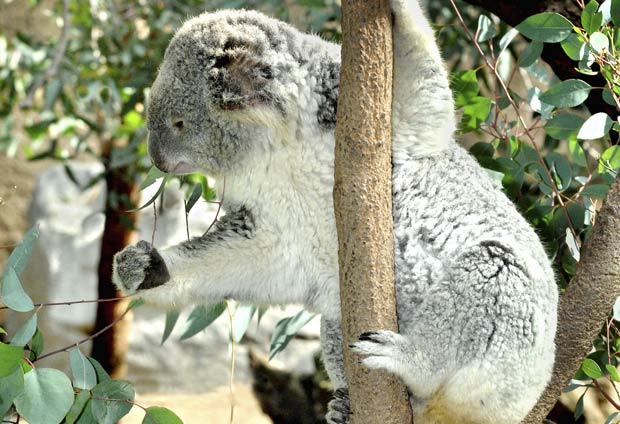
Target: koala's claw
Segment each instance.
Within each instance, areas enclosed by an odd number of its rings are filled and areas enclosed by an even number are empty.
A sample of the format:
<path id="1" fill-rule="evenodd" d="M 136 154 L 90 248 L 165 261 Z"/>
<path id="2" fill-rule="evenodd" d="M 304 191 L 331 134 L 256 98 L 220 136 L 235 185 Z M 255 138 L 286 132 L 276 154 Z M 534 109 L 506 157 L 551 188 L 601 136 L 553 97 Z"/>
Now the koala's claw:
<path id="1" fill-rule="evenodd" d="M 163 259 L 157 250 L 151 246 L 151 244 L 145 241 L 141 241 L 135 246 L 129 246 L 114 256 L 114 267 L 113 278 L 114 282 L 121 291 L 126 294 L 132 294 L 139 290 L 150 289 L 161 285 L 167 282 L 170 278 L 168 270 Z"/>
<path id="2" fill-rule="evenodd" d="M 362 333 L 358 339 L 359 341 L 350 345 L 351 350 L 360 355 L 362 364 L 369 369 L 382 369 L 392 372 L 396 371 L 396 364 L 402 363 L 404 352 L 411 348 L 406 338 L 399 334 L 388 330 L 379 330 Z"/>
<path id="3" fill-rule="evenodd" d="M 327 424 L 349 424 L 349 416 L 351 415 L 349 398 L 348 389 L 344 388 L 339 388 L 334 393 L 334 397 L 328 404 L 328 410 L 326 417 Z"/>

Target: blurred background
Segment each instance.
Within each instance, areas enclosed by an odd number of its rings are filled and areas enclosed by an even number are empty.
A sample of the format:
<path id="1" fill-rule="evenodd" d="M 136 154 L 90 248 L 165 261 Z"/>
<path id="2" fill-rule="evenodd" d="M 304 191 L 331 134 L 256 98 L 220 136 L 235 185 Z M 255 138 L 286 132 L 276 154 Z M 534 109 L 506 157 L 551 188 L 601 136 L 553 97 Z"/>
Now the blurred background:
<path id="1" fill-rule="evenodd" d="M 37 304 L 117 298 L 110 281 L 112 255 L 129 243 L 154 237 L 156 247 L 164 247 L 203 233 L 217 213 L 212 180 L 197 175 L 170 182 L 154 204 L 138 212 L 128 212 L 155 196 L 159 183 L 139 191 L 151 164 L 146 153 L 145 102 L 170 36 L 191 15 L 221 8 L 254 8 L 333 41 L 340 41 L 340 3 L 333 0 L 282 0 L 260 1 L 232 0 L 194 1 L 189 0 L 143 1 L 97 0 L 0 0 L 0 269 L 26 230 L 38 223 L 40 235 L 30 261 L 21 278 L 26 291 Z M 162 345 L 167 313 L 145 304 L 100 336 L 86 342 L 80 349 L 98 360 L 112 376 L 133 382 L 140 405 L 166 405 L 187 423 L 229 423 L 233 406 L 235 423 L 322 423 L 331 388 L 319 360 L 319 319 L 315 316 L 272 361 L 268 360 L 274 328 L 281 319 L 298 314 L 300 307 L 259 310 L 233 304 L 230 316 L 225 312 L 203 332 L 181 341 L 191 311 L 182 311 L 170 338 Z M 501 173 L 498 180 L 541 233 L 558 265 L 561 287 L 572 275 L 576 261 L 566 257 L 568 248 L 560 239 L 568 224 L 552 212 L 532 207 L 547 195 L 534 171 L 522 177 L 517 187 L 490 161 L 502 148 L 497 131 L 510 131 L 499 124 L 516 120 L 516 112 L 496 106 L 502 102 L 494 79 L 486 69 L 472 42 L 465 35 L 448 0 L 426 2 L 447 64 L 451 68 L 455 85 L 490 100 L 462 110 L 461 139 L 491 172 Z M 128 306 L 126 298 L 108 302 L 47 306 L 39 310 L 39 331 L 46 336 L 44 353 L 62 348 L 110 326 Z M 518 61 L 528 41 L 515 34 L 499 67 L 518 100 L 522 114 L 531 120 L 549 119 L 537 96 L 557 80 L 559 64 L 537 58 L 525 68 Z M 575 419 L 573 412 L 582 392 L 567 393 L 556 407 L 556 423 L 601 423 L 614 410 L 602 396 L 591 391 L 583 400 L 583 415 Z M 575 177 L 600 155 L 610 141 L 583 143 L 584 160 L 572 156 L 565 144 L 546 134 L 542 127 L 533 133 L 542 150 L 564 156 Z M 468 28 L 475 29 L 483 12 L 496 32 L 504 35 L 510 27 L 481 8 L 457 2 Z M 0 311 L 0 324 L 11 336 L 29 316 L 4 309 Z M 40 361 L 47 366 L 69 371 L 68 354 L 60 353 Z M 197 186 L 201 197 L 187 214 L 187 202 Z M 231 328 L 244 327 L 239 343 L 231 343 Z M 140 422 L 142 416 L 136 407 L 123 423 Z M 587 109 L 573 111 L 576 122 L 583 122 L 588 115 Z M 583 203 L 574 212 L 581 222 L 588 205 Z M 474 69 L 474 88 L 463 86 Z M 610 397 L 619 398 L 610 387 Z"/>

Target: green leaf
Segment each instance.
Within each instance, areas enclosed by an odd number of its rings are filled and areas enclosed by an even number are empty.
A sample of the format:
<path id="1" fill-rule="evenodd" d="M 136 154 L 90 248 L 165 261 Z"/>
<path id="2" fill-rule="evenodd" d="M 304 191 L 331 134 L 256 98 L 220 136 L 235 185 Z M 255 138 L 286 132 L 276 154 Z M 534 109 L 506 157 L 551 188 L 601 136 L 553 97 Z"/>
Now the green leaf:
<path id="1" fill-rule="evenodd" d="M 620 413 L 620 412 L 615 412 L 608 416 L 604 423 L 605 424 L 611 424 L 615 422 L 618 417 L 618 416 Z"/>
<path id="2" fill-rule="evenodd" d="M 44 339 L 42 334 L 39 328 L 37 327 L 30 346 L 31 355 L 30 356 L 30 360 L 33 361 L 41 354 L 44 348 Z"/>
<path id="3" fill-rule="evenodd" d="M 515 28 L 512 28 L 506 32 L 502 37 L 499 42 L 499 47 L 498 58 L 500 57 L 508 46 L 519 33 Z"/>
<path id="4" fill-rule="evenodd" d="M 544 43 L 539 41 L 532 41 L 524 48 L 521 54 L 519 61 L 519 66 L 524 67 L 528 67 L 534 63 L 540 56 L 543 49 Z"/>
<path id="5" fill-rule="evenodd" d="M 561 46 L 564 51 L 569 58 L 575 61 L 582 59 L 583 55 L 582 50 L 586 44 L 578 34 L 572 33 L 566 39 L 561 42 Z"/>
<path id="6" fill-rule="evenodd" d="M 126 401 L 133 401 L 135 397 L 135 391 L 129 382 L 118 380 L 107 380 L 96 385 L 92 390 L 91 408 L 93 415 L 98 421 L 99 424 L 115 424 L 130 411 L 133 405 Z"/>
<path id="7" fill-rule="evenodd" d="M 519 32 L 532 40 L 551 43 L 563 41 L 573 30 L 573 24 L 561 15 L 557 13 L 547 12 L 532 15 L 515 27 Z"/>
<path id="8" fill-rule="evenodd" d="M 18 276 L 14 268 L 10 265 L 6 265 L 5 270 L 6 273 L 3 279 L 2 285 L 0 288 L 0 295 L 4 304 L 11 309 L 20 312 L 27 312 L 34 309 L 34 304 L 30 298 L 23 289 Z"/>
<path id="9" fill-rule="evenodd" d="M 127 307 L 128 310 L 137 308 L 145 304 L 147 302 L 142 298 L 133 298 Z"/>
<path id="10" fill-rule="evenodd" d="M 491 99 L 484 97 L 478 96 L 471 99 L 469 103 L 464 106 L 462 110 L 463 115 L 461 125 L 461 130 L 475 130 L 479 127 L 480 123 L 486 121 L 491 109 Z"/>
<path id="11" fill-rule="evenodd" d="M 222 302 L 208 308 L 203 305 L 198 306 L 189 314 L 187 321 L 187 326 L 183 334 L 181 335 L 180 340 L 184 340 L 193 336 L 206 328 L 226 310 L 226 303 Z"/>
<path id="12" fill-rule="evenodd" d="M 11 344 L 17 346 L 25 346 L 31 339 L 35 333 L 37 328 L 37 314 L 35 313 L 18 329 L 11 340 Z"/>
<path id="13" fill-rule="evenodd" d="M 600 55 L 605 51 L 609 52 L 609 46 L 610 42 L 609 38 L 605 35 L 599 32 L 594 32 L 590 38 L 590 45 L 593 51 Z"/>
<path id="14" fill-rule="evenodd" d="M 602 184 L 590 184 L 584 188 L 580 194 L 584 197 L 588 197 L 601 199 L 605 198 L 609 189 L 609 186 Z"/>
<path id="15" fill-rule="evenodd" d="M 309 312 L 304 309 L 295 315 L 281 320 L 278 322 L 273 332 L 270 347 L 269 360 L 273 359 L 276 355 L 284 349 L 299 330 L 311 320 L 315 317 L 315 314 Z"/>
<path id="16" fill-rule="evenodd" d="M 12 267 L 18 275 L 22 273 L 30 257 L 32 250 L 34 247 L 35 243 L 39 236 L 39 230 L 38 225 L 35 225 L 25 234 L 19 243 L 14 249 L 6 262 L 5 269 L 5 274 L 8 266 Z M 4 280 L 4 273 L 3 278 Z"/>
<path id="17" fill-rule="evenodd" d="M 235 342 L 239 343 L 242 339 L 244 335 L 247 330 L 257 308 L 253 305 L 245 305 L 241 304 L 237 309 L 234 314 L 233 321 L 233 330 L 234 338 Z"/>
<path id="18" fill-rule="evenodd" d="M 545 157 L 545 161 L 548 167 L 552 174 L 555 178 L 555 183 L 557 187 L 560 191 L 566 190 L 570 185 L 572 178 L 572 171 L 570 166 L 568 162 L 564 156 L 560 154 L 555 152 L 551 152 Z"/>
<path id="19" fill-rule="evenodd" d="M 571 137 L 569 140 L 569 149 L 572 161 L 576 165 L 582 167 L 587 167 L 587 162 L 585 154 L 581 146 L 576 138 Z"/>
<path id="20" fill-rule="evenodd" d="M 596 31 L 600 29 L 603 21 L 603 14 L 597 11 L 599 7 L 598 3 L 594 0 L 591 0 L 585 7 L 582 12 L 581 17 L 581 22 L 583 27 L 589 35 Z"/>
<path id="21" fill-rule="evenodd" d="M 20 366 L 16 366 L 11 374 L 9 374 L 0 378 L 0 417 L 4 417 L 6 413 L 10 408 L 15 398 L 22 392 L 24 385 L 24 375 Z"/>
<path id="22" fill-rule="evenodd" d="M 97 383 L 97 377 L 95 369 L 91 363 L 81 352 L 77 346 L 70 351 L 70 365 L 73 376 L 73 383 L 74 387 L 87 390 L 92 389 Z"/>
<path id="23" fill-rule="evenodd" d="M 111 379 L 107 372 L 104 369 L 98 361 L 93 358 L 89 357 L 86 357 L 93 366 L 95 370 L 97 375 L 97 379 L 99 383 L 106 381 Z"/>
<path id="24" fill-rule="evenodd" d="M 135 212 L 143 209 L 147 207 L 153 203 L 161 194 L 164 190 L 165 186 L 167 183 L 172 177 L 171 175 L 166 175 L 162 180 L 161 184 L 157 191 L 149 201 L 143 205 L 136 209 L 133 209 L 126 212 Z"/>
<path id="25" fill-rule="evenodd" d="M 57 424 L 61 422 L 73 404 L 73 390 L 70 380 L 65 374 L 58 370 L 49 368 L 36 368 L 24 375 L 24 390 L 15 398 L 14 402 L 17 412 L 30 424 Z"/>
<path id="26" fill-rule="evenodd" d="M 575 238 L 570 228 L 566 227 L 566 244 L 572 257 L 574 258 L 577 263 L 580 259 L 580 249 L 579 244 Z"/>
<path id="27" fill-rule="evenodd" d="M 615 382 L 620 382 L 620 375 L 619 375 L 616 367 L 612 365 L 608 364 L 605 367 L 611 379 Z"/>
<path id="28" fill-rule="evenodd" d="M 572 135 L 576 134 L 583 124 L 585 122 L 583 118 L 571 113 L 561 112 L 556 114 L 550 119 L 546 123 L 544 127 L 547 134 L 554 139 L 561 140 L 569 139 Z"/>
<path id="29" fill-rule="evenodd" d="M 584 102 L 587 98 L 592 87 L 587 83 L 581 80 L 575 79 L 568 79 L 570 80 L 563 81 L 551 87 L 541 95 L 540 99 L 546 103 L 558 107 L 574 107 Z"/>
<path id="30" fill-rule="evenodd" d="M 577 420 L 583 415 L 583 407 L 584 397 L 587 392 L 588 391 L 584 391 L 577 401 L 574 412 L 574 419 Z"/>
<path id="31" fill-rule="evenodd" d="M 610 10 L 611 16 L 612 21 L 615 27 L 620 27 L 620 0 L 612 0 L 611 2 L 611 6 Z"/>
<path id="32" fill-rule="evenodd" d="M 162 345 L 169 337 L 178 320 L 180 314 L 179 310 L 169 310 L 166 314 L 166 318 L 164 331 L 162 337 L 161 343 Z"/>
<path id="33" fill-rule="evenodd" d="M 589 117 L 582 125 L 577 135 L 577 139 L 595 139 L 602 138 L 608 135 L 613 123 L 610 117 L 605 112 L 599 112 Z"/>
<path id="34" fill-rule="evenodd" d="M 190 211 L 202 194 L 202 184 L 198 183 L 196 184 L 195 184 L 191 194 L 189 198 L 186 203 L 185 210 L 186 213 L 189 213 Z"/>
<path id="35" fill-rule="evenodd" d="M 144 180 L 139 186 L 139 191 L 143 190 L 147 187 L 151 185 L 156 182 L 157 179 L 167 176 L 168 174 L 160 170 L 156 167 L 155 166 L 151 166 Z"/>
<path id="36" fill-rule="evenodd" d="M 604 173 L 610 168 L 616 171 L 620 166 L 620 146 L 615 145 L 606 149 L 601 156 L 599 160 L 599 165 L 598 170 L 600 174 Z"/>
<path id="37" fill-rule="evenodd" d="M 585 358 L 583 362 L 581 368 L 584 373 L 590 378 L 594 379 L 602 377 L 602 371 L 597 363 L 593 360 L 589 358 Z"/>
<path id="38" fill-rule="evenodd" d="M 91 393 L 87 390 L 83 390 L 78 392 L 76 396 L 72 406 L 65 418 L 67 424 L 74 424 L 84 409 L 91 397 Z"/>
<path id="39" fill-rule="evenodd" d="M 477 31 L 478 35 L 478 42 L 484 42 L 489 40 L 496 36 L 497 32 L 493 24 L 492 20 L 488 17 L 484 15 L 480 15 L 478 21 L 478 27 Z"/>
<path id="40" fill-rule="evenodd" d="M 92 410 L 92 399 L 88 399 L 84 407 L 82 412 L 75 424 L 93 424 L 97 423 L 98 424 L 98 422 L 94 416 Z"/>
<path id="41" fill-rule="evenodd" d="M 142 424 L 183 424 L 182 420 L 175 414 L 170 410 L 166 408 L 162 407 L 150 407 L 146 409 L 146 413 L 142 422 Z"/>

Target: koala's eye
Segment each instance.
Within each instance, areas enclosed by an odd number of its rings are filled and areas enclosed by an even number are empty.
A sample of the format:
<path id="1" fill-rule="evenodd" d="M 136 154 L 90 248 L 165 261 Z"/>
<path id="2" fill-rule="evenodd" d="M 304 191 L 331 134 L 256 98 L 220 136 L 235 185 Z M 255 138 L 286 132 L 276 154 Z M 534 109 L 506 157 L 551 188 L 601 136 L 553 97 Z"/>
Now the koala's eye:
<path id="1" fill-rule="evenodd" d="M 179 131 L 182 131 L 184 127 L 184 123 L 183 120 L 179 119 L 177 119 L 173 121 L 172 124 L 175 129 Z"/>

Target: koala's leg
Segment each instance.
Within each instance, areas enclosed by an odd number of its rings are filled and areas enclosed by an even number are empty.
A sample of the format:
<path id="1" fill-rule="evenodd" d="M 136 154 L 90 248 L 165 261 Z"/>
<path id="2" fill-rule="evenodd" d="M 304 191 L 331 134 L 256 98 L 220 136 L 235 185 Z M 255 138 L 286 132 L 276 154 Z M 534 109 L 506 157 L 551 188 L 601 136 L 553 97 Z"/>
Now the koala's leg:
<path id="1" fill-rule="evenodd" d="M 227 213 L 208 234 L 158 252 L 148 243 L 143 241 L 120 252 L 114 257 L 114 282 L 125 295 L 137 293 L 148 301 L 166 306 L 173 306 L 181 304 L 216 302 L 230 298 L 258 303 L 273 304 L 298 302 L 302 300 L 302 287 L 294 282 L 299 279 L 294 255 L 282 246 L 282 241 L 273 233 L 256 227 L 251 213 L 242 207 Z"/>
<path id="2" fill-rule="evenodd" d="M 346 384 L 344 372 L 344 363 L 342 345 L 342 334 L 341 323 L 339 319 L 331 320 L 323 317 L 321 323 L 321 340 L 323 360 L 326 370 L 335 389 L 334 398 L 328 403 L 328 410 L 326 418 L 328 424 L 345 424 L 349 422 L 350 409 L 348 391 Z"/>
<path id="3" fill-rule="evenodd" d="M 393 19 L 393 50 L 394 56 L 393 79 L 393 111 L 392 121 L 393 155 L 395 165 L 413 157 L 429 155 L 445 149 L 452 141 L 452 135 L 455 129 L 454 106 L 447 72 L 445 68 L 431 28 L 417 0 L 391 0 Z"/>

